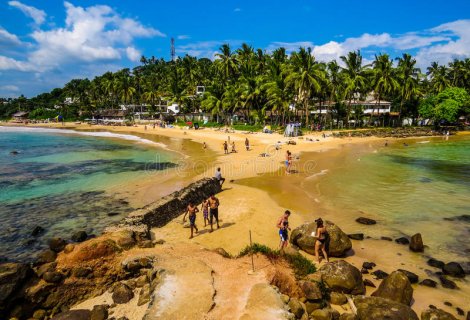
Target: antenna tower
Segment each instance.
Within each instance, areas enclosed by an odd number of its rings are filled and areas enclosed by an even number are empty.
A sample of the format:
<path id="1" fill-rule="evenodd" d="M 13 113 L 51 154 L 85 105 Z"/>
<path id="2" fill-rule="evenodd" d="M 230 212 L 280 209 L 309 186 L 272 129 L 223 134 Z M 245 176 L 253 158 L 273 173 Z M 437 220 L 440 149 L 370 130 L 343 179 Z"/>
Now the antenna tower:
<path id="1" fill-rule="evenodd" d="M 175 53 L 174 38 L 171 38 L 171 61 L 175 61 L 176 57 Z"/>

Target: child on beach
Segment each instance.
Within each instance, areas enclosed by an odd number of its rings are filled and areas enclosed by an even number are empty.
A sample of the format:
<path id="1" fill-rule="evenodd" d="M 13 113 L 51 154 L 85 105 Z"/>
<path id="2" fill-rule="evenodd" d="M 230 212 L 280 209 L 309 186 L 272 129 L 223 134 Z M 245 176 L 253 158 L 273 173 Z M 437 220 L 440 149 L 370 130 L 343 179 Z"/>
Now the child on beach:
<path id="1" fill-rule="evenodd" d="M 199 210 L 196 205 L 195 205 L 191 202 L 190 202 L 184 215 L 183 220 L 183 224 L 186 220 L 186 216 L 189 212 L 189 217 L 191 233 L 189 239 L 192 239 L 193 237 L 193 229 L 197 230 L 196 231 L 196 235 L 198 233 L 198 229 L 196 225 L 195 226 L 196 217 L 196 213 L 200 211 Z"/>
<path id="2" fill-rule="evenodd" d="M 204 227 L 206 227 L 209 222 L 209 203 L 208 199 L 206 199 L 202 202 L 201 209 L 203 213 L 204 223 Z"/>

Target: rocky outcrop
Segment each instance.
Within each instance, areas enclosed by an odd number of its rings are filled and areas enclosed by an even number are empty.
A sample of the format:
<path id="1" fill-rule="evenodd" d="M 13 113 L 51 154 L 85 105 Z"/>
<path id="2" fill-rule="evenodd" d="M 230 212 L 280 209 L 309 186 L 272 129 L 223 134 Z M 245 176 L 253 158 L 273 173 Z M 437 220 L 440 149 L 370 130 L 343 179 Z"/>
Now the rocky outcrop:
<path id="1" fill-rule="evenodd" d="M 320 268 L 319 272 L 320 271 L 323 282 L 333 291 L 341 293 L 346 293 L 355 295 L 364 294 L 365 290 L 361 272 L 355 267 L 343 260 L 333 262 L 329 263 Z"/>
<path id="2" fill-rule="evenodd" d="M 357 320 L 376 320 L 380 319 L 395 320 L 419 320 L 415 312 L 408 306 L 397 302 L 382 298 L 378 297 L 370 297 L 358 296 L 353 299 L 355 305 L 357 309 Z"/>
<path id="3" fill-rule="evenodd" d="M 457 320 L 453 315 L 441 309 L 430 309 L 432 308 L 425 310 L 421 313 L 421 320 Z"/>
<path id="4" fill-rule="evenodd" d="M 61 313 L 53 317 L 52 320 L 90 320 L 91 318 L 91 310 L 80 309 L 78 310 L 72 310 Z"/>
<path id="5" fill-rule="evenodd" d="M 424 250 L 424 246 L 421 234 L 419 233 L 416 234 L 411 237 L 411 238 L 409 246 L 410 250 L 414 252 L 423 252 Z"/>
<path id="6" fill-rule="evenodd" d="M 0 265 L 0 314 L 4 313 L 6 308 L 13 302 L 14 296 L 20 288 L 21 288 L 32 272 L 31 268 L 25 264 L 13 263 L 5 263 Z"/>
<path id="7" fill-rule="evenodd" d="M 318 300 L 322 299 L 322 293 L 320 285 L 318 282 L 310 281 L 301 281 L 300 280 L 299 285 L 303 292 L 307 300 Z"/>
<path id="8" fill-rule="evenodd" d="M 454 277 L 463 278 L 465 277 L 465 272 L 460 264 L 456 262 L 449 262 L 442 267 L 442 270 L 445 275 L 449 275 Z"/>
<path id="9" fill-rule="evenodd" d="M 409 305 L 411 304 L 413 292 L 413 289 L 409 280 L 406 274 L 400 271 L 393 271 L 388 277 L 383 280 L 376 291 L 372 293 L 372 296 L 380 297 L 404 304 Z"/>
<path id="10" fill-rule="evenodd" d="M 437 131 L 434 131 L 430 128 L 426 127 L 405 127 L 401 128 L 381 128 L 364 130 L 342 131 L 337 132 L 333 133 L 333 137 L 369 137 L 373 136 L 385 138 L 388 137 L 402 138 L 411 137 L 434 136 L 441 136 L 442 134 Z"/>
<path id="11" fill-rule="evenodd" d="M 348 236 L 336 225 L 330 221 L 326 221 L 325 224 L 329 237 L 328 254 L 333 257 L 341 257 L 352 248 L 352 243 Z M 316 225 L 315 221 L 310 223 L 306 223 L 293 230 L 290 238 L 290 242 L 304 251 L 311 254 L 315 254 L 315 243 L 317 238 L 312 236 L 312 232 L 316 232 Z"/>
<path id="12" fill-rule="evenodd" d="M 162 227 L 185 211 L 190 202 L 198 204 L 212 195 L 221 192 L 221 187 L 219 181 L 214 178 L 205 178 L 193 183 L 179 191 L 177 191 L 149 205 L 130 213 L 128 217 L 124 219 L 118 224 L 107 228 L 104 232 L 113 232 L 124 229 L 131 230 L 135 235 L 137 241 L 146 240 L 149 238 L 149 229 L 155 227 Z"/>
<path id="13" fill-rule="evenodd" d="M 134 293 L 133 292 L 128 286 L 122 283 L 120 283 L 114 288 L 112 296 L 114 303 L 119 304 L 127 303 L 129 301 L 134 297 Z"/>

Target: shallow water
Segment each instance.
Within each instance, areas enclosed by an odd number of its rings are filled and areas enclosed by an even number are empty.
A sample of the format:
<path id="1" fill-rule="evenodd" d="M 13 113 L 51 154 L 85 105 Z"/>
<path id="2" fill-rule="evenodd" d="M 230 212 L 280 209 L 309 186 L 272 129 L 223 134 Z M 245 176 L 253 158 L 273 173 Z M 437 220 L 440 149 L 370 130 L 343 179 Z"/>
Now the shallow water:
<path id="1" fill-rule="evenodd" d="M 470 233 L 470 198 L 470 137 L 452 137 L 448 141 L 441 138 L 406 140 L 406 147 L 401 140 L 390 140 L 386 148 L 382 142 L 362 145 L 350 145 L 326 152 L 302 154 L 294 166 L 299 173 L 280 179 L 280 172 L 253 179 L 248 179 L 236 182 L 265 189 L 281 205 L 292 209 L 310 221 L 320 216 L 334 220 L 348 233 L 362 232 L 371 237 L 378 238 L 385 236 L 396 238 L 420 232 L 427 247 L 425 254 L 448 261 L 453 260 L 469 262 L 470 243 L 468 240 Z M 374 226 L 364 226 L 353 221 L 360 216 L 377 219 L 378 224 Z"/>
<path id="2" fill-rule="evenodd" d="M 0 127 L 0 257 L 17 260 L 30 260 L 36 254 L 37 250 L 46 246 L 47 239 L 56 235 L 68 239 L 73 231 L 84 230 L 91 234 L 98 234 L 108 225 L 121 219 L 133 209 L 126 200 L 108 190 L 125 190 L 130 182 L 145 179 L 171 168 L 177 167 L 178 155 L 169 152 L 162 148 L 163 144 L 133 136 L 97 133 L 25 128 L 10 128 Z M 46 231 L 35 238 L 31 233 L 36 226 L 42 226 Z"/>

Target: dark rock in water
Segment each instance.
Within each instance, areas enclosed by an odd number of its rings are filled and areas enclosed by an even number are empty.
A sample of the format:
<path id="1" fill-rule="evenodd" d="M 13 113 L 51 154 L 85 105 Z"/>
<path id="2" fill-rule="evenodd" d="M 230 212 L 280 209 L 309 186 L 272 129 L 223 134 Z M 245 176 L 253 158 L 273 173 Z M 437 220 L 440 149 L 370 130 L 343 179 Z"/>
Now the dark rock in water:
<path id="1" fill-rule="evenodd" d="M 75 242 L 82 242 L 86 240 L 88 235 L 87 234 L 85 231 L 77 231 L 72 235 L 71 240 Z"/>
<path id="2" fill-rule="evenodd" d="M 107 216 L 111 216 L 109 217 L 114 216 L 115 216 L 119 215 L 119 212 L 109 212 L 108 211 Z"/>
<path id="3" fill-rule="evenodd" d="M 436 268 L 442 269 L 444 267 L 445 263 L 442 261 L 432 258 L 430 258 L 427 262 L 428 265 Z"/>
<path id="4" fill-rule="evenodd" d="M 362 279 L 362 275 L 358 269 L 352 265 L 343 260 L 331 262 L 321 267 L 319 271 L 321 274 L 323 282 L 334 292 L 347 293 L 355 295 L 360 294 L 365 294 L 365 289 L 364 284 Z"/>
<path id="5" fill-rule="evenodd" d="M 364 238 L 364 234 L 362 233 L 357 233 L 355 234 L 348 234 L 348 236 L 350 239 L 357 240 L 363 240 Z"/>
<path id="6" fill-rule="evenodd" d="M 429 308 L 431 309 L 424 310 L 421 314 L 421 320 L 457 320 L 453 315 L 441 309 L 433 308 Z"/>
<path id="7" fill-rule="evenodd" d="M 31 233 L 31 235 L 35 237 L 40 235 L 41 234 L 46 230 L 40 226 L 36 226 Z"/>
<path id="8" fill-rule="evenodd" d="M 376 268 L 376 264 L 373 262 L 364 262 L 362 266 L 362 268 L 364 268 L 370 270 L 374 268 L 375 266 Z"/>
<path id="9" fill-rule="evenodd" d="M 129 301 L 134 297 L 134 293 L 133 292 L 127 285 L 120 283 L 114 289 L 112 296 L 114 303 L 119 304 L 127 303 Z"/>
<path id="10" fill-rule="evenodd" d="M 12 155 L 17 155 L 20 153 L 18 151 L 14 150 L 9 153 Z"/>
<path id="11" fill-rule="evenodd" d="M 408 238 L 405 237 L 401 237 L 396 239 L 395 238 L 395 242 L 399 244 L 406 245 L 408 245 L 410 242 Z"/>
<path id="12" fill-rule="evenodd" d="M 389 237 L 383 236 L 382 235 L 380 239 L 382 240 L 389 241 L 393 241 L 393 239 Z"/>
<path id="13" fill-rule="evenodd" d="M 466 315 L 465 314 L 464 310 L 459 307 L 456 307 L 456 312 L 457 310 L 458 315 L 462 316 Z"/>
<path id="14" fill-rule="evenodd" d="M 371 273 L 378 279 L 385 279 L 389 274 L 381 270 L 377 270 Z"/>
<path id="15" fill-rule="evenodd" d="M 56 252 L 53 251 L 49 249 L 42 251 L 38 256 L 35 263 L 37 265 L 45 264 L 46 263 L 54 262 L 57 256 Z"/>
<path id="16" fill-rule="evenodd" d="M 464 215 L 457 216 L 453 217 L 449 217 L 443 219 L 445 220 L 450 221 L 457 221 L 466 222 L 470 222 L 470 215 L 466 214 Z"/>
<path id="17" fill-rule="evenodd" d="M 455 262 L 450 262 L 446 264 L 445 264 L 443 268 L 442 269 L 444 274 L 446 275 L 450 275 L 454 277 L 463 278 L 465 277 L 465 273 L 461 265 Z"/>
<path id="18" fill-rule="evenodd" d="M 367 286 L 371 287 L 376 288 L 376 286 L 372 281 L 368 279 L 364 279 L 364 281 L 363 282 L 365 286 Z"/>
<path id="19" fill-rule="evenodd" d="M 419 232 L 411 237 L 411 240 L 409 246 L 410 250 L 414 252 L 423 252 L 424 250 L 424 246 L 421 234 Z"/>
<path id="20" fill-rule="evenodd" d="M 399 269 L 397 270 L 405 274 L 409 280 L 411 284 L 418 283 L 419 279 L 418 275 L 417 275 L 414 273 L 403 269 Z"/>
<path id="21" fill-rule="evenodd" d="M 372 297 L 358 296 L 353 298 L 354 303 L 357 309 L 357 318 L 361 320 L 376 320 L 380 319 L 401 320 L 420 320 L 416 314 L 409 306 L 390 300 L 379 297 Z"/>
<path id="22" fill-rule="evenodd" d="M 361 224 L 370 225 L 375 225 L 377 222 L 375 220 L 368 218 L 362 217 L 360 217 L 356 219 L 356 223 L 357 222 Z"/>
<path id="23" fill-rule="evenodd" d="M 46 282 L 51 283 L 60 283 L 63 277 L 63 276 L 61 273 L 53 271 L 47 271 L 49 272 L 45 272 L 42 277 Z"/>
<path id="24" fill-rule="evenodd" d="M 91 313 L 91 319 L 89 320 L 106 320 L 108 317 L 108 310 L 109 306 L 107 305 L 95 305 L 92 310 Z"/>
<path id="25" fill-rule="evenodd" d="M 429 287 L 435 288 L 437 286 L 437 282 L 433 280 L 429 279 L 425 279 L 418 284 L 423 285 Z"/>
<path id="26" fill-rule="evenodd" d="M 452 281 L 448 279 L 444 276 L 439 276 L 439 281 L 440 279 L 441 284 L 444 288 L 453 289 L 458 289 L 458 287 L 455 282 Z"/>
<path id="27" fill-rule="evenodd" d="M 53 251 L 57 253 L 63 250 L 65 247 L 67 243 L 64 239 L 60 238 L 53 238 L 49 240 L 49 248 Z"/>
<path id="28" fill-rule="evenodd" d="M 398 271 L 394 271 L 387 277 L 381 282 L 377 290 L 371 294 L 373 295 L 371 296 L 380 297 L 404 304 L 409 306 L 411 304 L 413 293 L 413 289 L 409 280 L 405 273 Z"/>
<path id="29" fill-rule="evenodd" d="M 71 310 L 64 312 L 61 313 L 53 317 L 52 320 L 90 320 L 91 318 L 91 310 L 79 309 L 77 310 Z"/>
<path id="30" fill-rule="evenodd" d="M 21 242 L 21 246 L 26 247 L 27 247 L 31 246 L 37 242 L 37 240 L 35 239 L 25 239 L 25 240 Z"/>

